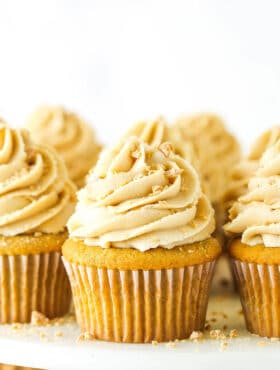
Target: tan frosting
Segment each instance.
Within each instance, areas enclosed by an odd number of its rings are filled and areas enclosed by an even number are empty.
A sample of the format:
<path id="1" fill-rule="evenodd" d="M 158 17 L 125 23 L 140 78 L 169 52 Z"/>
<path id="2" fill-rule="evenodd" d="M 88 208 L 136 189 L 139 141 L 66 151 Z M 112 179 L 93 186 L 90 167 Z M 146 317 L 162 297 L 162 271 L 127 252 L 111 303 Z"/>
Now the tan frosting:
<path id="1" fill-rule="evenodd" d="M 228 210 L 239 197 L 246 193 L 247 188 L 249 180 L 254 174 L 258 167 L 258 161 L 249 160 L 248 158 L 244 158 L 231 169 L 229 176 L 229 182 L 227 190 L 223 198 L 223 201 L 225 210 Z"/>
<path id="2" fill-rule="evenodd" d="M 64 160 L 69 173 L 70 177 L 79 187 L 83 185 L 85 177 L 92 166 L 96 163 L 101 147 L 96 140 L 92 129 L 81 119 L 75 114 L 65 110 L 61 107 L 47 107 L 43 106 L 34 111 L 27 121 L 26 126 L 31 132 L 33 137 L 36 142 L 49 145 L 55 148 Z"/>
<path id="3" fill-rule="evenodd" d="M 250 160 L 255 160 L 259 161 L 265 150 L 275 144 L 280 138 L 280 126 L 274 126 L 266 131 L 258 137 L 252 146 L 249 153 L 248 158 Z"/>
<path id="4" fill-rule="evenodd" d="M 15 130 L 10 128 L 2 122 L 0 124 L 0 235 L 11 236 L 27 233 L 41 232 L 46 233 L 57 233 L 64 230 L 67 220 L 74 210 L 75 196 L 75 187 L 68 178 L 67 171 L 62 161 L 58 156 L 53 149 L 40 145 L 35 145 L 29 140 L 29 136 L 26 131 Z"/>
<path id="5" fill-rule="evenodd" d="M 221 201 L 228 186 L 228 181 L 229 171 L 232 167 L 240 158 L 240 148 L 237 141 L 226 129 L 221 119 L 215 115 L 209 114 L 199 114 L 191 117 L 183 117 L 177 120 L 175 125 L 180 131 L 183 139 L 193 144 L 195 153 L 200 163 L 200 173 L 207 193 L 210 199 L 213 203 Z"/>
<path id="6" fill-rule="evenodd" d="M 158 247 L 170 248 L 207 239 L 214 230 L 214 212 L 208 200 L 201 190 L 197 173 L 190 164 L 179 156 L 175 155 L 168 143 L 162 144 L 158 149 L 148 145 L 135 137 L 130 137 L 111 148 L 104 150 L 94 170 L 90 173 L 86 187 L 78 193 L 78 204 L 75 212 L 68 222 L 70 237 L 84 240 L 87 245 L 106 247 L 135 248 L 143 251 Z"/>
<path id="7" fill-rule="evenodd" d="M 269 247 L 280 247 L 280 140 L 275 144 L 266 150 L 261 158 L 259 167 L 254 175 L 249 181 L 247 193 L 239 198 L 230 210 L 229 217 L 231 221 L 224 227 L 226 232 L 233 234 L 242 235 L 242 242 L 249 245 L 263 244 Z"/>
<path id="8" fill-rule="evenodd" d="M 247 158 L 244 158 L 238 163 L 233 166 L 230 172 L 229 179 L 229 185 L 226 193 L 224 197 L 225 208 L 228 209 L 232 206 L 233 202 L 241 196 L 246 193 L 248 183 L 250 179 L 256 171 L 259 165 L 259 161 L 265 150 L 275 144 L 280 138 L 280 126 L 275 126 L 266 131 L 257 138 L 253 144 Z"/>
<path id="9" fill-rule="evenodd" d="M 125 134 L 122 138 L 127 138 L 131 136 L 135 136 L 139 138 L 149 145 L 156 147 L 165 142 L 169 142 L 172 144 L 174 152 L 179 155 L 191 162 L 191 163 L 198 171 L 198 161 L 195 155 L 194 150 L 192 143 L 184 141 L 181 137 L 179 130 L 174 126 L 169 126 L 165 119 L 162 117 L 158 117 L 157 119 L 149 121 L 142 121 L 138 122 L 131 127 Z"/>

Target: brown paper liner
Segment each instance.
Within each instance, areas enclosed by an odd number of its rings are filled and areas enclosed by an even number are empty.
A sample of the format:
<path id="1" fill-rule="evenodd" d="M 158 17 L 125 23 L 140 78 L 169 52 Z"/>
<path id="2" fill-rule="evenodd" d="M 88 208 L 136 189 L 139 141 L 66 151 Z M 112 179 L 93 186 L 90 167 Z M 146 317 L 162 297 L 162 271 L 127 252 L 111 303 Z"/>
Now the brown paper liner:
<path id="1" fill-rule="evenodd" d="M 25 322 L 30 322 L 32 311 L 39 311 L 49 318 L 53 318 L 62 316 L 68 312 L 71 298 L 71 290 L 63 264 L 61 260 L 61 253 L 57 252 L 50 252 L 50 253 L 10 256 L 0 256 L 0 323 Z"/>
<path id="2" fill-rule="evenodd" d="M 175 269 L 149 270 L 118 270 L 89 267 L 68 262 L 64 257 L 63 259 L 71 284 L 77 319 L 82 331 L 91 333 L 94 338 L 109 341 L 139 343 L 145 343 L 153 341 L 161 342 L 187 338 L 194 330 L 203 330 L 204 326 L 210 286 L 215 265 L 215 261 L 193 266 Z"/>
<path id="3" fill-rule="evenodd" d="M 233 260 L 233 267 L 240 295 L 247 328 L 252 333 L 265 337 L 280 337 L 280 265 L 269 265 L 244 262 L 234 259 Z"/>

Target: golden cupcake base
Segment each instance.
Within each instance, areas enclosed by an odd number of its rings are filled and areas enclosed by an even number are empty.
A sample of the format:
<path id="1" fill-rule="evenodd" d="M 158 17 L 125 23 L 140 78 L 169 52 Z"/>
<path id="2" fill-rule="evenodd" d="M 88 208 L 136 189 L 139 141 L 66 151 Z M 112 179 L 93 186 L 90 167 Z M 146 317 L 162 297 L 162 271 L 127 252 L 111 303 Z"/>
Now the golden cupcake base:
<path id="1" fill-rule="evenodd" d="M 83 332 L 89 332 L 93 338 L 108 341 L 134 343 L 148 343 L 154 341 L 161 342 L 188 338 L 193 331 L 199 331 L 204 329 L 205 319 L 209 293 L 216 259 L 220 253 L 220 246 L 213 238 L 207 241 L 168 250 L 159 248 L 145 252 L 129 249 L 123 250 L 114 248 L 104 249 L 97 247 L 89 247 L 68 239 L 63 248 L 64 262 L 71 284 L 77 320 Z M 130 261 L 131 269 L 115 268 L 119 257 L 119 264 L 124 266 Z M 182 266 L 189 253 L 189 261 L 197 261 L 197 264 Z M 88 254 L 90 265 L 82 264 L 81 259 Z M 79 247 L 87 250 L 86 254 L 76 255 Z M 204 250 L 206 262 L 200 261 Z M 144 268 L 153 265 L 161 268 Z M 95 259 L 98 266 L 93 266 Z M 110 266 L 106 269 L 105 262 Z M 124 258 L 126 252 L 128 258 Z M 73 261 L 78 258 L 78 262 Z"/>
<path id="2" fill-rule="evenodd" d="M 247 246 L 241 243 L 240 240 L 236 240 L 231 243 L 229 250 L 232 257 L 232 264 L 239 292 L 245 318 L 247 329 L 252 333 L 265 337 L 280 337 L 280 248 L 268 248 L 262 245 L 256 246 Z"/>

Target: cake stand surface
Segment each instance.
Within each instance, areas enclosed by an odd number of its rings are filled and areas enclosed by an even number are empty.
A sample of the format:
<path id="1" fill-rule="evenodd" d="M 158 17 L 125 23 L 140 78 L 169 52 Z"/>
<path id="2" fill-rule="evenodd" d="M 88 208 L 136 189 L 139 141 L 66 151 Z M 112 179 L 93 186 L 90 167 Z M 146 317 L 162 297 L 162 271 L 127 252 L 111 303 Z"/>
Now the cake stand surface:
<path id="1" fill-rule="evenodd" d="M 268 339 L 249 334 L 245 330 L 243 317 L 238 297 L 226 294 L 210 297 L 207 321 L 210 326 L 203 336 L 196 339 L 170 343 L 138 345 L 110 343 L 92 340 L 78 340 L 80 333 L 78 326 L 73 320 L 66 320 L 62 323 L 56 322 L 46 326 L 22 325 L 1 325 L 0 330 L 0 362 L 17 365 L 46 369 L 73 369 L 77 370 L 88 369 L 107 370 L 111 369 L 132 370 L 173 370 L 189 369 L 193 370 L 200 369 L 244 369 L 254 366 L 254 370 L 268 368 L 268 369 L 279 368 L 280 358 L 280 341 L 276 339 Z M 217 332 L 210 331 L 216 329 L 222 330 Z"/>

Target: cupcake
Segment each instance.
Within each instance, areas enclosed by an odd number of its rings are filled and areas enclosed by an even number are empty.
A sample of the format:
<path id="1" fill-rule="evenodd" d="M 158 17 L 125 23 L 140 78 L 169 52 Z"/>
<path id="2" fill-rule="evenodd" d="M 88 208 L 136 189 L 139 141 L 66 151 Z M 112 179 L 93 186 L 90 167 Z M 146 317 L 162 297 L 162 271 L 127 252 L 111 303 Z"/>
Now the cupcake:
<path id="1" fill-rule="evenodd" d="M 234 271 L 239 290 L 247 327 L 250 332 L 267 337 L 280 337 L 280 311 L 279 307 L 280 287 L 279 281 L 280 277 L 280 191 L 280 139 L 273 146 L 267 149 L 261 158 L 259 166 L 254 176 L 250 179 L 246 194 L 240 197 L 230 210 L 229 215 L 230 222 L 225 225 L 225 231 L 236 238 L 230 242 L 229 251 L 233 264 Z"/>
<path id="2" fill-rule="evenodd" d="M 62 161 L 53 149 L 40 145 L 36 145 L 31 142 L 26 131 L 13 130 L 1 121 L 0 126 L 0 267 L 1 288 L 0 293 L 0 323 L 23 322 L 29 322 L 33 311 L 39 311 L 50 318 L 60 316 L 67 313 L 71 297 L 71 291 L 61 259 L 61 247 L 67 236 L 65 225 L 74 208 L 75 198 L 75 187 L 68 178 L 67 171 Z"/>
<path id="3" fill-rule="evenodd" d="M 141 343 L 155 341 L 167 341 L 186 338 L 195 330 L 203 330 L 208 299 L 208 295 L 215 262 L 220 253 L 220 245 L 211 235 L 215 227 L 213 210 L 210 203 L 201 190 L 197 173 L 189 163 L 172 152 L 170 144 L 164 143 L 157 148 L 146 144 L 136 137 L 130 137 L 103 151 L 95 168 L 89 175 L 87 185 L 78 194 L 78 203 L 75 211 L 68 223 L 70 237 L 63 246 L 63 258 L 71 284 L 77 319 L 82 331 L 91 333 L 94 338 L 108 341 Z"/>
<path id="4" fill-rule="evenodd" d="M 86 175 L 96 162 L 102 146 L 96 140 L 92 128 L 74 113 L 67 111 L 61 107 L 48 107 L 44 106 L 35 110 L 26 122 L 26 126 L 31 133 L 35 141 L 42 144 L 47 144 L 53 147 L 61 155 L 64 160 L 71 179 L 79 188 L 84 184 Z"/>

